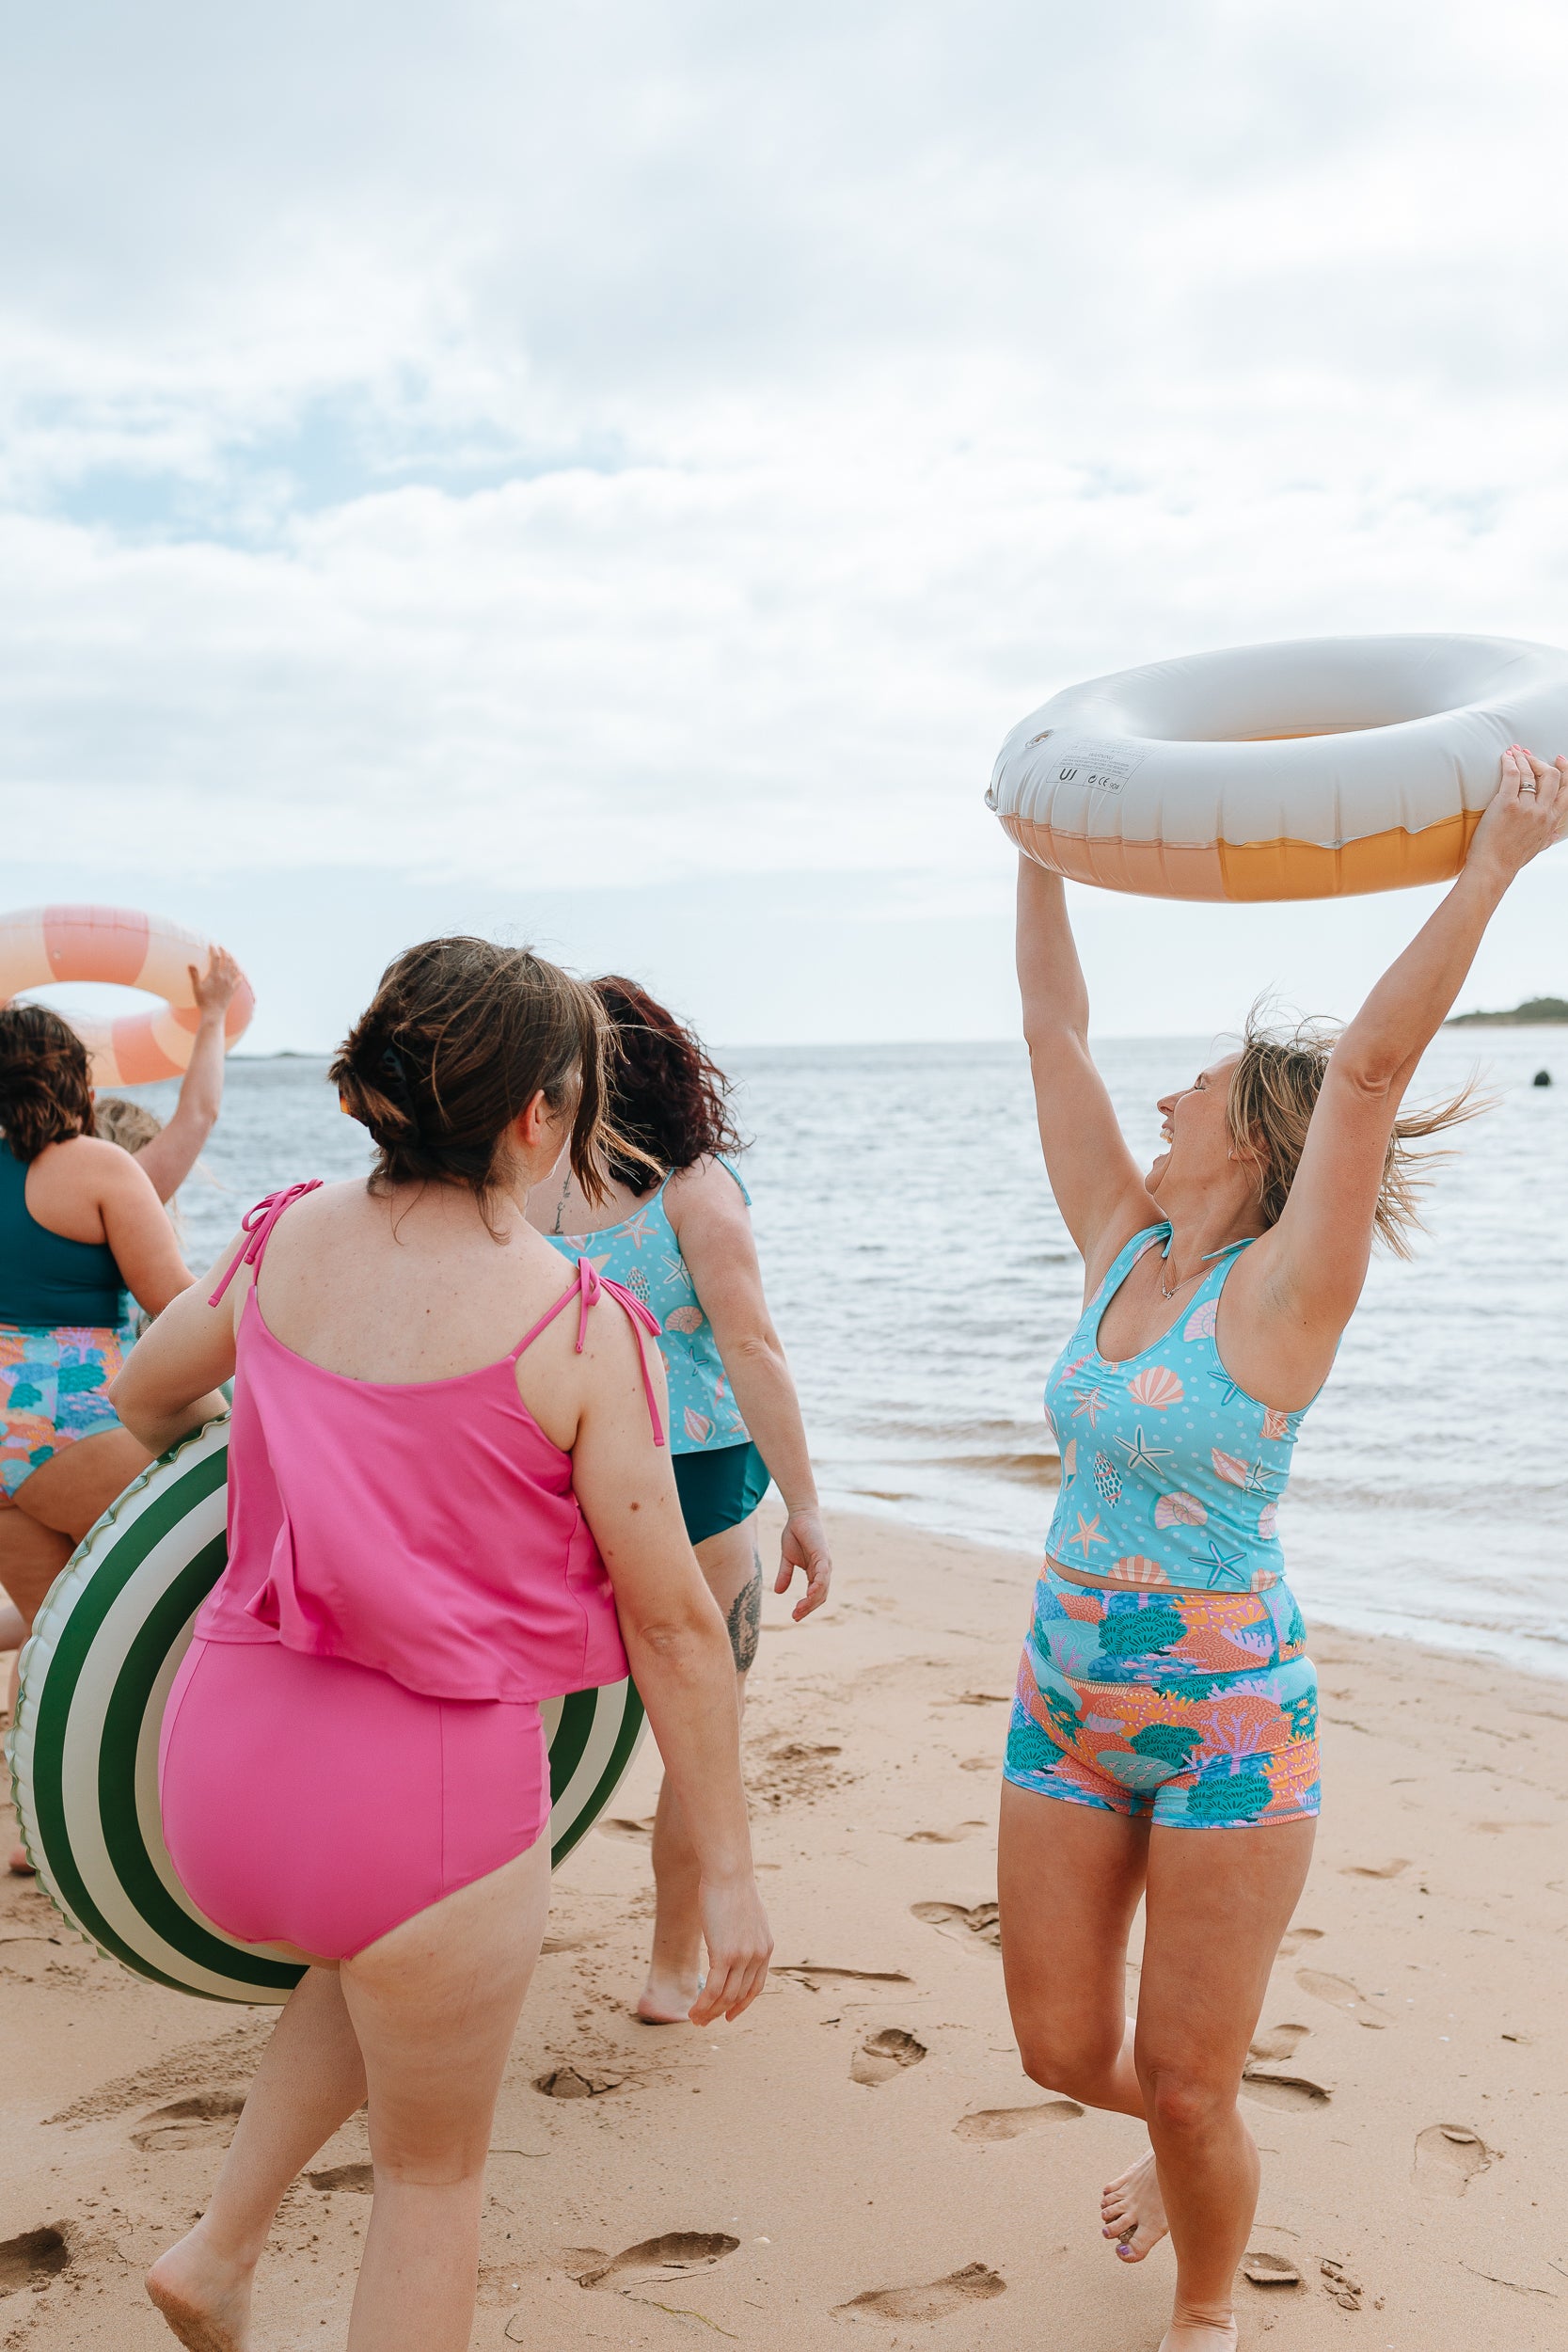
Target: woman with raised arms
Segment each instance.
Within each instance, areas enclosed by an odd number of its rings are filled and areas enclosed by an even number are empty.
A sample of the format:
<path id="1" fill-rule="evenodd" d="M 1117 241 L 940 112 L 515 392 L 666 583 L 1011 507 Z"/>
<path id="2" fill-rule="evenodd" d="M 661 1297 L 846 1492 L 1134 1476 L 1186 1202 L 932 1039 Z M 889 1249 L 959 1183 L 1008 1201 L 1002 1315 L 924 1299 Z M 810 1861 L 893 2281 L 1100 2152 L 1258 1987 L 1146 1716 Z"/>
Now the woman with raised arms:
<path id="1" fill-rule="evenodd" d="M 473 2323 L 483 2169 L 495 2099 L 548 1909 L 550 1788 L 541 1700 L 634 1674 L 694 1841 L 707 1971 L 692 2021 L 738 2017 L 761 1990 L 771 1947 L 752 1868 L 729 1640 L 686 1535 L 667 1444 L 665 1382 L 644 1309 L 580 1259 L 571 1272 L 523 1216 L 528 1192 L 567 1155 L 587 1200 L 603 1197 L 605 1030 L 593 991 L 527 952 L 447 938 L 400 956 L 332 1068 L 343 1103 L 378 1146 L 370 1182 L 296 1184 L 259 1205 L 212 1274 L 160 1315 L 114 1386 L 119 1418 L 153 1452 L 223 1410 L 220 1383 L 234 1377 L 227 1567 L 204 1607 L 166 1708 L 159 1775 L 172 1865 L 199 1909 L 241 1941 L 282 1945 L 310 1963 L 268 2044 L 206 2215 L 150 2272 L 151 2299 L 193 2352 L 245 2352 L 253 2274 L 282 2191 L 325 2139 L 366 2101 L 375 2190 L 348 2335 L 349 2352 L 463 2352 Z"/>
<path id="2" fill-rule="evenodd" d="M 1412 1144 L 1466 1114 L 1465 1099 L 1402 1119 L 1402 1099 L 1512 882 L 1568 825 L 1568 756 L 1549 766 L 1513 746 L 1457 882 L 1342 1033 L 1260 1031 L 1160 1103 L 1165 1146 L 1146 1176 L 1130 1154 L 1087 1045 L 1088 1003 L 1058 877 L 1020 862 L 1017 959 L 1041 1136 L 1052 1192 L 1085 1263 L 1085 1310 L 1046 1389 L 1063 1474 L 1010 1726 L 1002 1805 L 999 1890 L 1007 1991 L 1024 2067 L 1044 2087 L 1148 2122 L 1151 2152 L 1103 2193 L 1102 2226 L 1123 2261 L 1139 2262 L 1168 2230 L 1176 2251 L 1176 2309 L 1161 2352 L 1223 2352 L 1237 2342 L 1231 2286 L 1256 2211 L 1259 2163 L 1237 2097 L 1273 1962 L 1307 1877 L 1319 1805 L 1316 1684 L 1300 1613 L 1285 1583 L 1275 1520 L 1295 1438 L 1358 1301 L 1374 1237 L 1402 1251 L 1414 1220 Z M 1147 1909 L 1137 2017 L 1125 2016 L 1125 1950 L 1139 1899 Z"/>

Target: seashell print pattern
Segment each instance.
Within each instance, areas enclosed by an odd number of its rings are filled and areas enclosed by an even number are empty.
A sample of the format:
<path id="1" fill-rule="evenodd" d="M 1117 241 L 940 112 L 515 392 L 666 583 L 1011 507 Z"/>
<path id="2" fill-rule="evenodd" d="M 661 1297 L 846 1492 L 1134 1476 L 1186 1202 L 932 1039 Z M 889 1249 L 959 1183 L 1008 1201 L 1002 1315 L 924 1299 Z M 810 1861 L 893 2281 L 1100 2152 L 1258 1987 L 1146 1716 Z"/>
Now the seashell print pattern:
<path id="1" fill-rule="evenodd" d="M 1203 1276 L 1183 1320 L 1131 1358 L 1114 1362 L 1100 1352 L 1097 1334 L 1108 1303 L 1144 1250 L 1160 1246 L 1169 1231 L 1160 1226 L 1137 1237 L 1120 1254 L 1085 1307 L 1049 1380 L 1046 1402 L 1061 1456 L 1061 1483 L 1046 1547 L 1051 1560 L 1080 1560 L 1079 1528 L 1095 1529 L 1094 1560 L 1110 1581 L 1125 1586 L 1233 1594 L 1267 1591 L 1283 1574 L 1277 1515 L 1303 1415 L 1266 1406 L 1241 1388 L 1221 1358 L 1216 1333 L 1220 1293 L 1243 1244 L 1219 1253 Z"/>
<path id="2" fill-rule="evenodd" d="M 569 1263 L 585 1255 L 598 1271 L 620 1283 L 649 1308 L 660 1324 L 659 1345 L 668 1377 L 671 1447 L 674 1453 L 709 1452 L 748 1443 L 750 1434 L 726 1378 L 710 1323 L 703 1308 L 666 1211 L 662 1187 L 625 1220 L 590 1234 L 546 1236 Z M 746 1189 L 731 1169 L 744 1199 Z"/>

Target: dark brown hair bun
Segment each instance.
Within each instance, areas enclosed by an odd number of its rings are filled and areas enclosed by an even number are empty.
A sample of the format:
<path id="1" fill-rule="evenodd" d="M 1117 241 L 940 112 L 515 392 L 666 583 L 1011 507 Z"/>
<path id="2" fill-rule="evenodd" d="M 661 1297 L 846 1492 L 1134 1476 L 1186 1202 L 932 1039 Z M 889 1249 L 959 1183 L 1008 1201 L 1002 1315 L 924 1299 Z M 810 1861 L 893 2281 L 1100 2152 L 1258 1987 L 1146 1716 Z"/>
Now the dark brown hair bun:
<path id="1" fill-rule="evenodd" d="M 344 1109 L 367 1127 L 379 1151 L 372 1188 L 423 1181 L 465 1184 L 483 1200 L 498 1183 L 500 1138 L 539 1092 L 562 1114 L 574 1103 L 570 1163 L 586 1198 L 597 1201 L 604 1192 L 606 1025 L 594 990 L 533 953 L 467 936 L 431 940 L 407 950 L 388 968 L 370 1006 L 329 1070 Z"/>

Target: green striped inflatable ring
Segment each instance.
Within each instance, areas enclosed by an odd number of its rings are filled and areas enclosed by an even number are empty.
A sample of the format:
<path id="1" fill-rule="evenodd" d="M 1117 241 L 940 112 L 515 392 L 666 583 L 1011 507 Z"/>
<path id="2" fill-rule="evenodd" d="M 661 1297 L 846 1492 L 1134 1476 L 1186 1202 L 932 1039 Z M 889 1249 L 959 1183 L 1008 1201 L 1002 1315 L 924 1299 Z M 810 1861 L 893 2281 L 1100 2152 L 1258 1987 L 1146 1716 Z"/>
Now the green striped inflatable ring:
<path id="1" fill-rule="evenodd" d="M 23 1656 L 20 1697 L 9 1749 L 13 1792 L 24 1842 L 42 1883 L 70 1924 L 88 1941 L 144 1978 L 210 1999 L 279 2005 L 303 1973 L 298 1963 L 265 1948 L 239 1944 L 198 1913 L 177 1882 L 163 1841 L 157 1789 L 158 1743 L 164 1707 L 200 1605 L 226 1565 L 226 1485 L 229 1424 L 225 1418 L 178 1444 L 132 1484 L 95 1525 L 50 1591 Z M 627 1681 L 545 1703 L 552 1788 L 551 1859 L 558 1866 L 608 1805 L 641 1740 L 645 1718 L 634 1686 Z"/>

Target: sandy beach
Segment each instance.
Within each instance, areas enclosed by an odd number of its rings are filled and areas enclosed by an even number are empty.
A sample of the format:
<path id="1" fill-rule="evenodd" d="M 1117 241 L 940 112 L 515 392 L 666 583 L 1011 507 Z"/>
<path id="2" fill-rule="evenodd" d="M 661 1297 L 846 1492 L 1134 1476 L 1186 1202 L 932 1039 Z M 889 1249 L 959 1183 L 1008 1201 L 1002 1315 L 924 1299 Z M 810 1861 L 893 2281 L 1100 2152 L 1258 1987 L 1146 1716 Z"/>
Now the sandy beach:
<path id="1" fill-rule="evenodd" d="M 496 2122 L 475 2346 L 673 2345 L 718 2340 L 793 2352 L 843 2344 L 1154 2352 L 1169 2307 L 1170 2251 L 1125 2270 L 1098 2235 L 1097 2189 L 1141 2144 L 1131 2122 L 1082 2113 L 1022 2077 L 1008 2031 L 992 1909 L 998 1765 L 1034 1562 L 881 1521 L 838 1518 L 838 1595 L 828 1617 L 797 1629 L 772 1597 L 747 1739 L 755 1837 L 779 1948 L 768 1992 L 738 2027 L 647 2029 L 630 2016 L 650 1911 L 646 1837 L 658 1765 L 646 1746 L 614 1808 L 559 1876 L 546 1953 L 517 2036 Z M 1274 1975 L 1247 2095 L 1265 2166 L 1253 2266 L 1279 2282 L 1241 2285 L 1242 2343 L 1422 2352 L 1559 2344 L 1568 2317 L 1568 2208 L 1561 2153 L 1568 1685 L 1319 1627 L 1327 1798 L 1314 1872 Z M 31 1885 L 0 1885 L 0 2346 L 148 2352 L 173 2342 L 141 2295 L 141 2268 L 198 2210 L 271 2016 L 206 2005 L 140 1983 L 79 1944 Z M 289 2193 L 261 2274 L 258 2352 L 341 2342 L 370 2185 L 362 2119 L 356 2119 Z"/>

